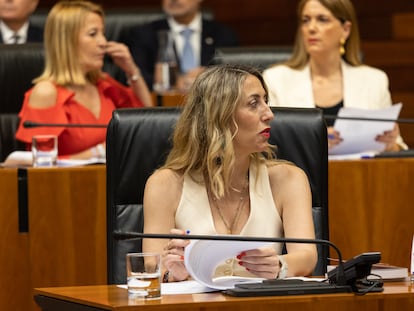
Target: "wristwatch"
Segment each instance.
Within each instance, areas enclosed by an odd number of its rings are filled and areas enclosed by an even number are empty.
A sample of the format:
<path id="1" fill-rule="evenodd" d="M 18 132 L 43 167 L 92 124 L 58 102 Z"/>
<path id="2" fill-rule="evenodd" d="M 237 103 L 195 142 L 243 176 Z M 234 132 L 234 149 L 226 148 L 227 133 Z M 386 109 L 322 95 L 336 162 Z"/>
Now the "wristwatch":
<path id="1" fill-rule="evenodd" d="M 279 256 L 278 254 L 279 263 L 279 267 L 280 267 L 279 273 L 277 277 L 278 279 L 282 279 L 286 278 L 288 271 L 288 265 L 286 261 L 283 256 Z"/>

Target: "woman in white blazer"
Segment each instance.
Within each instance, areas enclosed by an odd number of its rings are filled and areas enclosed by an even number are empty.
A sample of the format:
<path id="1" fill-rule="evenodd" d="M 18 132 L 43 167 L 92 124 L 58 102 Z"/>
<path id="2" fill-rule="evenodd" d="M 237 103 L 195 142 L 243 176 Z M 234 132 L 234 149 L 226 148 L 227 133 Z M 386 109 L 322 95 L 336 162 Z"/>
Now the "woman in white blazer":
<path id="1" fill-rule="evenodd" d="M 284 64 L 276 65 L 265 70 L 263 76 L 269 89 L 269 101 L 271 106 L 304 107 L 318 107 L 328 114 L 337 114 L 341 106 L 371 109 L 383 108 L 392 105 L 387 76 L 383 71 L 362 64 L 360 57 L 360 39 L 354 7 L 350 0 L 301 0 L 298 6 L 298 16 L 300 24 L 297 31 L 292 57 Z M 377 137 L 377 141 L 384 142 L 386 151 L 395 151 L 407 148 L 401 138 L 397 123 L 393 130 L 385 132 Z M 328 123 L 328 143 L 330 147 L 341 142 L 340 134 L 332 129 L 333 121 Z"/>

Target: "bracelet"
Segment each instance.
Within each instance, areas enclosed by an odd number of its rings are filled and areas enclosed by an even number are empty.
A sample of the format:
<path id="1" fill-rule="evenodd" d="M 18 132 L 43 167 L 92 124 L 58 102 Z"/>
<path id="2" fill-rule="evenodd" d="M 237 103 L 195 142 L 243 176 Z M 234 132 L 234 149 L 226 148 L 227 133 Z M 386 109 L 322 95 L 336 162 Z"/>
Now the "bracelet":
<path id="1" fill-rule="evenodd" d="M 277 256 L 279 260 L 279 266 L 280 268 L 279 273 L 277 277 L 277 279 L 282 279 L 286 278 L 288 271 L 288 265 L 286 261 L 283 257 L 284 256 Z"/>
<path id="2" fill-rule="evenodd" d="M 138 69 L 137 73 L 133 74 L 132 76 L 128 77 L 128 80 L 127 81 L 129 85 L 138 81 L 142 76 L 140 71 Z"/>
<path id="3" fill-rule="evenodd" d="M 98 144 L 97 146 L 96 144 L 96 148 L 98 155 L 99 158 L 105 158 L 106 156 L 106 152 L 104 146 L 102 144 Z"/>
<path id="4" fill-rule="evenodd" d="M 89 150 L 91 150 L 92 157 L 105 158 L 106 156 L 106 152 L 104 146 L 101 144 L 99 144 Z"/>
<path id="5" fill-rule="evenodd" d="M 170 271 L 167 270 L 164 274 L 163 277 L 162 282 L 164 283 L 168 283 L 169 281 L 170 275 Z"/>

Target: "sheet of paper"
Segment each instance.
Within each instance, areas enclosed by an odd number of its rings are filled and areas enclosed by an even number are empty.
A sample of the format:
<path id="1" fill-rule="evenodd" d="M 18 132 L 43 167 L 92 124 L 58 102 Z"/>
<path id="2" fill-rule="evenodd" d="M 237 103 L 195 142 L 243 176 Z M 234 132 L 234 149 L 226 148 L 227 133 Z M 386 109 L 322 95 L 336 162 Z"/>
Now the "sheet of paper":
<path id="1" fill-rule="evenodd" d="M 235 257 L 243 251 L 254 249 L 269 245 L 269 242 L 234 241 L 208 240 L 193 240 L 185 249 L 184 260 L 185 266 L 192 277 L 201 284 L 209 288 L 222 289 L 234 288 L 234 283 L 260 281 L 263 279 L 257 278 L 250 278 L 234 276 L 214 278 L 214 273 L 217 265 L 225 261 L 226 259 Z"/>
<path id="2" fill-rule="evenodd" d="M 368 152 L 380 152 L 384 150 L 385 146 L 383 143 L 379 143 L 375 141 L 376 136 L 384 133 L 384 131 L 392 130 L 395 122 L 389 121 L 350 120 L 342 119 L 336 119 L 334 126 L 335 130 L 339 132 L 344 141 L 329 150 L 329 154 L 333 155 L 361 153 Z M 398 117 L 403 104 L 399 103 L 386 108 L 373 110 L 353 108 L 341 108 L 337 115 L 340 117 L 367 118 L 374 119 L 387 119 L 396 120 Z"/>
<path id="3" fill-rule="evenodd" d="M 174 282 L 168 283 L 161 283 L 161 294 L 163 295 L 186 294 L 190 294 L 205 293 L 217 291 L 219 290 L 217 289 L 207 287 L 200 283 L 194 280 L 187 280 L 185 281 Z M 299 279 L 305 281 L 318 281 L 322 282 L 326 280 L 326 278 L 304 277 L 290 277 L 289 279 Z M 116 285 L 121 288 L 127 289 L 127 284 Z"/>
<path id="4" fill-rule="evenodd" d="M 161 283 L 161 294 L 163 295 L 184 294 L 188 294 L 205 293 L 209 292 L 218 291 L 215 289 L 209 288 L 193 280 L 189 280 L 185 281 L 166 283 Z M 118 287 L 126 289 L 128 288 L 126 284 L 121 284 L 123 285 L 117 285 Z"/>
<path id="5" fill-rule="evenodd" d="M 4 163 L 0 163 L 2 167 L 32 167 L 32 151 L 14 151 L 9 154 Z M 59 159 L 58 157 L 57 163 L 57 167 L 61 167 L 82 166 L 96 164 L 103 164 L 107 161 L 103 158 L 97 158 L 93 157 L 88 159 Z"/>

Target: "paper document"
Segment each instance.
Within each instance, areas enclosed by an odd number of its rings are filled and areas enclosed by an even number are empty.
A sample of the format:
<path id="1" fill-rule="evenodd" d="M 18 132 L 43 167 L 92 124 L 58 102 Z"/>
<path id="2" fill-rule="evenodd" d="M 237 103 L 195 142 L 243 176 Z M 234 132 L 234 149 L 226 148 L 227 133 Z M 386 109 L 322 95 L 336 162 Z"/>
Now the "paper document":
<path id="1" fill-rule="evenodd" d="M 353 154 L 367 152 L 379 152 L 384 151 L 385 144 L 375 141 L 376 136 L 393 129 L 395 122 L 389 121 L 352 120 L 342 119 L 337 119 L 334 125 L 334 129 L 339 132 L 343 141 L 339 144 L 328 151 L 330 155 Z M 379 119 L 396 120 L 398 117 L 403 104 L 399 103 L 383 109 L 375 109 L 341 108 L 338 113 L 338 117 L 366 118 L 373 119 Z"/>
<path id="2" fill-rule="evenodd" d="M 31 167 L 33 160 L 31 151 L 14 151 L 10 153 L 4 162 L 0 164 L 1 167 Z M 93 157 L 88 159 L 57 159 L 57 167 L 61 167 L 82 166 L 96 164 L 106 164 L 106 158 L 99 158 Z"/>
<path id="3" fill-rule="evenodd" d="M 167 283 L 161 283 L 161 294 L 164 295 L 187 294 L 188 294 L 204 293 L 218 291 L 215 289 L 209 288 L 193 280 L 188 280 L 184 281 L 175 282 Z M 126 289 L 129 287 L 125 284 L 121 284 L 123 285 L 117 285 L 117 288 L 118 287 Z"/>
<path id="4" fill-rule="evenodd" d="M 229 258 L 233 258 L 242 252 L 248 250 L 255 249 L 266 246 L 273 245 L 268 242 L 236 241 L 206 240 L 192 240 L 190 244 L 185 249 L 184 258 L 184 262 L 187 269 L 192 278 L 208 288 L 212 288 L 222 290 L 230 288 L 233 288 L 236 283 L 247 282 L 259 282 L 263 280 L 262 278 L 255 278 L 234 276 L 214 277 L 214 274 L 217 266 Z"/>

